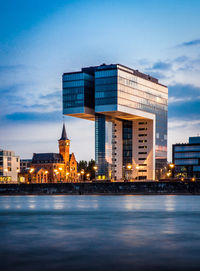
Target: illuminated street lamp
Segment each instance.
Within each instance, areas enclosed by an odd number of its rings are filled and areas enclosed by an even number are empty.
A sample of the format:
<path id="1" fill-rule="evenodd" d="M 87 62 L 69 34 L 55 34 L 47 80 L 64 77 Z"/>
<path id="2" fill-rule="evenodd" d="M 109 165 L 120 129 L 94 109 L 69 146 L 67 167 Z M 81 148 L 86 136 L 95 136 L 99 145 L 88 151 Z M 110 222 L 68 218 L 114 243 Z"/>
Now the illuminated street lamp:
<path id="1" fill-rule="evenodd" d="M 172 172 L 168 172 L 167 174 L 168 178 L 170 177 L 171 173 Z"/>
<path id="2" fill-rule="evenodd" d="M 80 173 L 81 173 L 82 177 L 82 181 L 83 181 L 83 177 L 85 172 L 84 172 L 83 168 Z"/>
<path id="3" fill-rule="evenodd" d="M 91 174 L 87 173 L 86 176 L 89 181 L 90 179 L 90 177 L 89 179 L 90 175 Z"/>
<path id="4" fill-rule="evenodd" d="M 193 177 L 192 180 L 194 183 L 196 181 L 195 177 Z"/>
<path id="5" fill-rule="evenodd" d="M 34 172 L 35 168 L 30 168 L 29 173 L 31 174 L 30 178 L 32 183 L 32 173 Z"/>
<path id="6" fill-rule="evenodd" d="M 34 172 L 35 169 L 34 168 L 30 168 L 29 172 L 31 173 Z"/>
<path id="7" fill-rule="evenodd" d="M 96 178 L 98 167 L 96 165 L 92 168 L 95 170 L 95 180 Z"/>
<path id="8" fill-rule="evenodd" d="M 169 166 L 171 170 L 171 173 L 173 179 L 174 177 L 174 170 L 175 164 L 171 163 L 170 162 Z"/>
<path id="9" fill-rule="evenodd" d="M 137 180 L 138 178 L 140 166 L 138 165 L 136 166 L 137 172 Z"/>
<path id="10" fill-rule="evenodd" d="M 184 177 L 183 178 L 182 176 L 181 181 L 184 181 Z"/>
<path id="11" fill-rule="evenodd" d="M 130 165 L 129 163 L 126 167 L 128 170 L 127 174 L 128 176 L 127 177 L 129 178 L 127 178 L 129 182 L 131 173 L 132 167 L 131 163 Z"/>
<path id="12" fill-rule="evenodd" d="M 82 174 L 78 173 L 77 172 L 78 180 L 79 182 L 80 180 L 80 175 Z"/>

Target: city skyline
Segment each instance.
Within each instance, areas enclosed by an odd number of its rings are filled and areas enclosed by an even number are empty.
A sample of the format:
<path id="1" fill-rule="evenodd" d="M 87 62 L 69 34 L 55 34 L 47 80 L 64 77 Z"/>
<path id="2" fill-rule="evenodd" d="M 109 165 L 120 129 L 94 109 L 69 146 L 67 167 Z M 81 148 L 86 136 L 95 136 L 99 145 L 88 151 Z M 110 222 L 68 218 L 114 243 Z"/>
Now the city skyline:
<path id="1" fill-rule="evenodd" d="M 1 28 L 0 53 L 1 62 L 0 71 L 0 89 L 1 95 L 0 124 L 2 128 L 0 136 L 1 148 L 13 150 L 22 158 L 31 158 L 33 152 L 46 152 L 56 150 L 55 140 L 59 135 L 62 124 L 62 73 L 79 70 L 82 66 L 93 66 L 103 64 L 120 63 L 156 77 L 162 83 L 169 87 L 169 112 L 168 157 L 171 161 L 171 143 L 187 142 L 188 137 L 197 135 L 200 130 L 199 112 L 200 86 L 200 79 L 198 75 L 200 71 L 199 53 L 200 39 L 198 31 L 200 25 L 198 15 L 200 4 L 195 1 L 170 1 L 163 3 L 155 1 L 115 1 L 115 7 L 112 2 L 102 1 L 94 4 L 90 1 L 72 1 L 68 3 L 61 1 L 28 1 L 11 1 L 14 13 L 10 9 L 9 3 L 0 1 L 2 13 L 1 24 L 6 21 L 9 13 L 9 22 Z M 73 152 L 77 153 L 77 160 L 94 158 L 94 123 L 67 117 L 65 119 L 67 132 L 71 141 L 71 147 Z"/>

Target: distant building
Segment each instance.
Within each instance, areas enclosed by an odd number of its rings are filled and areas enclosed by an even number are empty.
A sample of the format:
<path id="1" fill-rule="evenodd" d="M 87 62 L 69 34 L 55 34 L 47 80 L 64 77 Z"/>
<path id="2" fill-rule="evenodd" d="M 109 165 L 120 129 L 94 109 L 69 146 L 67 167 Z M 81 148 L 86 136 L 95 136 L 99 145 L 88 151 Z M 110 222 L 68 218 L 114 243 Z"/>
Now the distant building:
<path id="1" fill-rule="evenodd" d="M 63 114 L 75 117 L 95 121 L 95 160 L 97 168 L 95 176 L 99 179 L 112 179 L 119 180 L 123 178 L 144 179 L 155 179 L 155 174 L 160 172 L 167 162 L 167 126 L 168 104 L 168 88 L 158 82 L 158 79 L 135 70 L 120 64 L 113 64 L 109 65 L 103 64 L 99 66 L 82 68 L 82 71 L 63 73 Z"/>
<path id="2" fill-rule="evenodd" d="M 20 159 L 20 171 L 21 173 L 26 170 L 29 169 L 30 169 L 31 165 L 32 159 Z"/>
<path id="3" fill-rule="evenodd" d="M 189 139 L 189 143 L 185 144 L 174 144 L 173 147 L 173 162 L 175 165 L 174 173 L 175 177 L 182 177 L 191 178 L 193 177 L 200 178 L 200 136 L 196 137 L 190 137 Z"/>
<path id="4" fill-rule="evenodd" d="M 15 156 L 15 153 L 12 151 L 4 150 L 0 150 L 0 182 L 6 182 L 17 183 L 18 181 L 18 174 L 20 171 L 20 160 L 19 156 Z"/>
<path id="5" fill-rule="evenodd" d="M 34 182 L 38 183 L 57 182 L 62 182 L 77 181 L 77 164 L 74 153 L 70 154 L 70 141 L 67 136 L 67 135 L 64 123 L 61 138 L 58 140 L 59 144 L 59 153 L 34 153 L 33 156 L 30 169 L 29 171 L 31 175 L 30 179 Z"/>

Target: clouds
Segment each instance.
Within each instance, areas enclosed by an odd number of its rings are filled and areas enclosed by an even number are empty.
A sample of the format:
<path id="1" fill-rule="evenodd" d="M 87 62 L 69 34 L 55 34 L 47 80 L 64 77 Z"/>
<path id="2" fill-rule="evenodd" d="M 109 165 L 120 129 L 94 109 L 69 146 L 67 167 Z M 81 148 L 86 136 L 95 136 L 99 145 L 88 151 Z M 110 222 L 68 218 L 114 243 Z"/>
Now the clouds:
<path id="1" fill-rule="evenodd" d="M 190 56 L 181 55 L 178 57 L 173 58 L 160 61 L 151 64 L 149 63 L 144 67 L 145 71 L 151 75 L 156 76 L 166 85 L 171 86 L 179 84 L 180 85 L 189 85 L 197 87 L 200 87 L 200 56 L 197 54 L 196 56 L 188 57 Z"/>
<path id="2" fill-rule="evenodd" d="M 163 71 L 168 70 L 171 68 L 171 65 L 172 67 L 171 63 L 168 63 L 159 61 L 159 62 L 154 63 L 154 66 L 153 64 L 152 70 L 165 70 Z"/>
<path id="3" fill-rule="evenodd" d="M 178 45 L 181 47 L 187 47 L 196 46 L 200 45 L 200 39 L 195 39 L 197 40 L 193 40 L 181 43 L 181 44 Z"/>
<path id="4" fill-rule="evenodd" d="M 198 37 L 199 26 L 199 5 L 196 0 L 192 5 L 178 4 L 174 0 L 170 3 L 162 1 L 154 1 L 155 3 L 136 1 L 115 1 L 115 5 L 111 2 L 101 1 L 93 3 L 92 1 L 64 1 L 42 0 L 28 1 L 22 0 L 20 5 L 15 3 L 14 9 L 10 10 L 10 5 L 4 1 L 3 15 L 0 19 L 5 26 L 1 29 L 0 54 L 1 61 L 0 72 L 0 97 L 1 101 L 0 114 L 0 126 L 8 130 L 4 134 L 0 133 L 0 141 L 6 146 L 17 151 L 25 157 L 24 153 L 36 151 L 53 151 L 53 145 L 57 137 L 55 131 L 60 131 L 60 125 L 62 121 L 62 94 L 61 77 L 63 72 L 78 70 L 85 66 L 96 65 L 103 63 L 120 63 L 142 71 L 158 78 L 160 82 L 169 86 L 169 124 L 175 125 L 169 129 L 174 132 L 177 128 L 177 135 L 182 136 L 181 129 L 185 126 L 179 127 L 175 126 L 189 119 L 193 121 L 189 131 L 195 131 L 199 125 L 197 121 L 199 117 L 200 59 L 199 48 L 200 40 L 192 37 Z M 74 149 L 82 157 L 94 157 L 94 132 L 92 123 L 72 118 L 66 118 L 68 130 L 75 145 L 79 147 Z M 91 146 L 89 150 L 81 148 L 82 141 L 85 146 Z M 28 141 L 32 143 L 32 147 L 28 147 Z M 26 147 L 24 147 L 23 140 L 27 141 Z M 193 15 L 184 20 L 189 13 Z M 31 136 L 27 137 L 26 128 Z M 9 133 L 15 134 L 8 138 Z"/>

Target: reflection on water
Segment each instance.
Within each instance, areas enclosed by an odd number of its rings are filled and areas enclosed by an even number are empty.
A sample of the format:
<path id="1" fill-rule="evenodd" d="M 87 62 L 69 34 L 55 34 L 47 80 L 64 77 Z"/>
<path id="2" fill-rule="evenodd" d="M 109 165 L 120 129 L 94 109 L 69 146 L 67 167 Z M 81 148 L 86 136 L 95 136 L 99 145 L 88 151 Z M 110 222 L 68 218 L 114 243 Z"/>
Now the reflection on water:
<path id="1" fill-rule="evenodd" d="M 9 197 L 0 197 L 0 270 L 28 270 L 32 271 L 39 270 L 113 270 L 200 270 L 200 233 L 199 229 L 200 221 L 200 197 L 196 196 L 23 196 Z"/>

